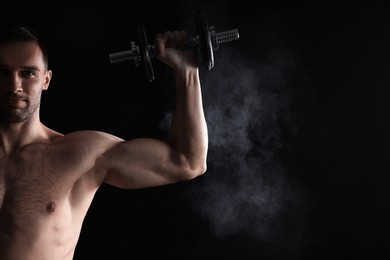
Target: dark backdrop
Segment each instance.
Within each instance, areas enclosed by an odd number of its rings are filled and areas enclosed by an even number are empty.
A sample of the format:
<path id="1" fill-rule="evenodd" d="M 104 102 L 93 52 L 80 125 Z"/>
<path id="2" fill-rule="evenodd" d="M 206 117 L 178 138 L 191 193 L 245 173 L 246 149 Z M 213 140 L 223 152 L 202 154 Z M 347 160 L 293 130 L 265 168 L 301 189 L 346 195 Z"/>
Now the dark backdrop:
<path id="1" fill-rule="evenodd" d="M 149 43 L 156 32 L 183 28 L 196 35 L 195 14 L 200 8 L 205 11 L 209 23 L 219 31 L 237 28 L 240 34 L 239 40 L 221 45 L 215 53 L 215 66 L 210 72 L 201 67 L 201 76 L 205 111 L 209 127 L 210 141 L 207 174 L 191 181 L 153 189 L 121 190 L 105 185 L 99 190 L 85 220 L 74 260 L 102 259 L 311 259 L 387 259 L 389 255 L 389 210 L 388 141 L 387 137 L 389 112 L 388 100 L 390 28 L 389 8 L 382 2 L 359 3 L 343 1 L 330 1 L 288 4 L 275 1 L 233 2 L 223 1 L 119 2 L 88 3 L 64 1 L 46 5 L 37 2 L 19 3 L 3 3 L 0 10 L 1 18 L 20 20 L 37 28 L 49 44 L 51 67 L 54 72 L 51 86 L 42 99 L 42 121 L 50 127 L 64 133 L 75 130 L 90 129 L 106 131 L 124 138 L 147 137 L 164 138 L 167 120 L 174 105 L 172 77 L 170 70 L 153 59 L 156 78 L 152 83 L 147 82 L 142 69 L 129 62 L 110 64 L 107 54 L 130 48 L 130 43 L 136 39 L 135 26 L 138 21 L 144 23 Z"/>

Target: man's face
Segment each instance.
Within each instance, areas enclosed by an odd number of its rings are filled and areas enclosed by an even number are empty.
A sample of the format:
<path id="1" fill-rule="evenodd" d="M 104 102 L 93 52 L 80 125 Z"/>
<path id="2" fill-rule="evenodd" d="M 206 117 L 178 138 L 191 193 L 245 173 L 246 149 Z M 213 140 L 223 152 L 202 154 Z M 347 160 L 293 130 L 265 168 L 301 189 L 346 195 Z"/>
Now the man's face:
<path id="1" fill-rule="evenodd" d="M 34 116 L 38 116 L 42 91 L 47 89 L 49 85 L 51 77 L 51 71 L 47 70 L 43 59 L 42 52 L 37 44 L 33 42 L 10 42 L 0 46 L 0 121 L 12 123 L 15 122 L 22 122 Z"/>

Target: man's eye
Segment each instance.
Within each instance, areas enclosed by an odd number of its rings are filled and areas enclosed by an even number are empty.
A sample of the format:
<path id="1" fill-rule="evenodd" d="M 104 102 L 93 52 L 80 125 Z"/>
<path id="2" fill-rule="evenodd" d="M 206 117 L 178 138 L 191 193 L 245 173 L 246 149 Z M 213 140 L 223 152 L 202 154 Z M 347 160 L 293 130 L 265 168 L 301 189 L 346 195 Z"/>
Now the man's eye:
<path id="1" fill-rule="evenodd" d="M 34 71 L 30 71 L 26 70 L 27 71 L 22 71 L 22 75 L 26 77 L 31 77 L 36 76 L 36 73 Z"/>

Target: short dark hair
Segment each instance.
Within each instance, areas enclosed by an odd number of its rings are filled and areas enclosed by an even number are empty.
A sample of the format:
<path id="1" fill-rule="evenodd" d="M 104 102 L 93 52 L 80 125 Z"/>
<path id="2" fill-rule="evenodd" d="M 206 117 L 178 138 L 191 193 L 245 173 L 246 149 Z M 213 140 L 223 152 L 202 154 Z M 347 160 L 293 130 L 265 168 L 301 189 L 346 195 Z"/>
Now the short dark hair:
<path id="1" fill-rule="evenodd" d="M 0 24 L 0 45 L 11 42 L 33 42 L 37 43 L 41 50 L 43 55 L 43 59 L 47 70 L 49 66 L 49 60 L 47 47 L 42 37 L 32 28 L 26 25 L 22 24 L 15 23 L 17 24 Z"/>

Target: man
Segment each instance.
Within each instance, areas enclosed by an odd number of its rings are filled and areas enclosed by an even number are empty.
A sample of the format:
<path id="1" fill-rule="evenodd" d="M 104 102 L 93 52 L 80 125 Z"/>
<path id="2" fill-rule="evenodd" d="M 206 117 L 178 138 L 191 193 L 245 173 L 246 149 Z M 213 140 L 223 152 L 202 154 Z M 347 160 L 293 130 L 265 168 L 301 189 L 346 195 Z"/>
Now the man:
<path id="1" fill-rule="evenodd" d="M 42 91 L 47 90 L 53 74 L 48 65 L 48 58 L 45 46 L 33 31 L 21 26 L 0 28 L 0 260 L 72 260 L 85 216 L 96 192 L 103 183 L 126 189 L 134 189 L 171 184 L 180 181 L 190 180 L 205 173 L 208 144 L 207 128 L 202 105 L 201 89 L 196 50 L 180 50 L 188 37 L 185 31 L 169 31 L 155 36 L 156 56 L 160 61 L 170 66 L 174 70 L 176 89 L 176 104 L 167 141 L 145 138 L 141 138 L 125 141 L 118 137 L 99 131 L 77 131 L 66 135 L 49 128 L 40 121 L 40 104 Z"/>

